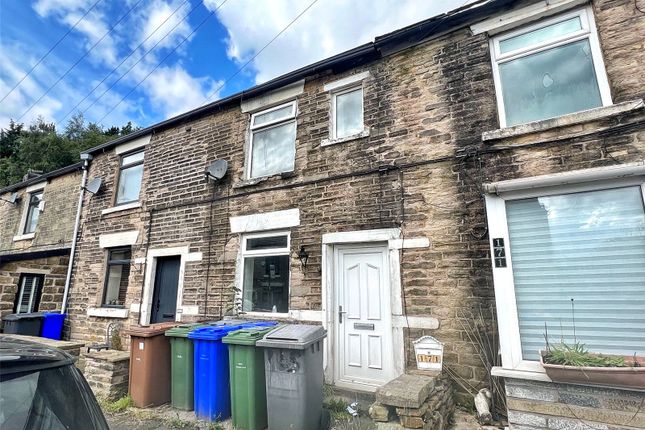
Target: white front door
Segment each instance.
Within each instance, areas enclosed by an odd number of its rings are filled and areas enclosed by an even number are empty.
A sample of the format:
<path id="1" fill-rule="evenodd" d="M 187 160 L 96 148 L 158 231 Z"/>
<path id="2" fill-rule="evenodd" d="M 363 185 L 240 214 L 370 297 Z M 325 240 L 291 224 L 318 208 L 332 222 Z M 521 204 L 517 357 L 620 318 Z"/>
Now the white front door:
<path id="1" fill-rule="evenodd" d="M 336 378 L 338 383 L 354 386 L 376 387 L 388 382 L 394 377 L 392 334 L 388 264 L 388 251 L 386 246 L 357 246 L 340 246 L 335 248 L 335 289 L 336 297 L 335 322 Z"/>

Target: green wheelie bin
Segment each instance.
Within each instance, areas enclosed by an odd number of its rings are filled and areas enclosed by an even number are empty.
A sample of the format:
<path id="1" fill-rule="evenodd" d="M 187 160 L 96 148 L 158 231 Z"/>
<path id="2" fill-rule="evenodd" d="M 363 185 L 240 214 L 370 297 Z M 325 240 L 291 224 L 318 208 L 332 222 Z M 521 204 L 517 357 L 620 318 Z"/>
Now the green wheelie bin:
<path id="1" fill-rule="evenodd" d="M 265 327 L 246 328 L 230 333 L 221 340 L 229 346 L 229 357 L 231 404 L 233 424 L 236 429 L 243 430 L 263 430 L 268 426 L 265 376 L 264 353 L 262 348 L 256 348 L 255 343 L 277 327 Z"/>
<path id="2" fill-rule="evenodd" d="M 189 411 L 194 409 L 194 352 L 192 340 L 187 338 L 188 333 L 200 327 L 206 326 L 205 324 L 196 323 L 194 324 L 184 324 L 170 329 L 165 332 L 165 336 L 169 337 L 171 348 L 171 405 L 175 408 Z"/>

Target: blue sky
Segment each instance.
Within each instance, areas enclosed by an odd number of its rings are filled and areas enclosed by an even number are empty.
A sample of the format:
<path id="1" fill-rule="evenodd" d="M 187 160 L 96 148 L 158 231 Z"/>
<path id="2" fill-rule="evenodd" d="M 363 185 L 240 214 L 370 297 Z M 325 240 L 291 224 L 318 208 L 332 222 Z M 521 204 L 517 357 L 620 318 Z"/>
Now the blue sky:
<path id="1" fill-rule="evenodd" d="M 6 127 L 10 118 L 29 124 L 39 115 L 63 128 L 73 113 L 82 112 L 86 120 L 98 122 L 105 126 L 122 125 L 129 121 L 141 126 L 147 126 L 305 65 L 372 40 L 376 36 L 463 5 L 466 0 L 318 0 L 286 31 L 232 79 L 228 79 L 314 0 L 0 0 L 0 98 L 7 96 L 0 104 L 0 127 Z M 9 91 L 68 30 L 70 32 L 15 90 Z M 77 62 L 76 66 L 63 76 Z"/>

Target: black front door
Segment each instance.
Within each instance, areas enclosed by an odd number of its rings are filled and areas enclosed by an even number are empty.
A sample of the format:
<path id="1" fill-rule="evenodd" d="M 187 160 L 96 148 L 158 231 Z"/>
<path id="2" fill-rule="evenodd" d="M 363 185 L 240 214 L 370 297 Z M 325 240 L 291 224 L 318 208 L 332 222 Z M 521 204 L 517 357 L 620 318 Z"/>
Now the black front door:
<path id="1" fill-rule="evenodd" d="M 155 323 L 171 321 L 175 321 L 177 300 L 177 294 L 180 265 L 180 256 L 170 256 L 157 258 L 156 273 L 155 277 L 151 318 L 149 323 Z"/>

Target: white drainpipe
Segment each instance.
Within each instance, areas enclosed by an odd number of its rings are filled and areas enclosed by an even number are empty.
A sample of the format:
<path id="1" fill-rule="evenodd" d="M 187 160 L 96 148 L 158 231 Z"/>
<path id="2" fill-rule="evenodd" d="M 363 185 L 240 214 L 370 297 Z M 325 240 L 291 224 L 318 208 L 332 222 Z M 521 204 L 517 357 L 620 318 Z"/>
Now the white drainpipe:
<path id="1" fill-rule="evenodd" d="M 79 197 L 72 241 L 65 285 L 61 310 L 61 314 L 65 313 L 71 281 L 72 272 L 79 228 L 84 195 L 86 184 L 89 165 L 93 157 L 89 154 L 81 154 L 81 158 L 84 162 L 83 167 L 83 172 L 79 194 Z"/>

